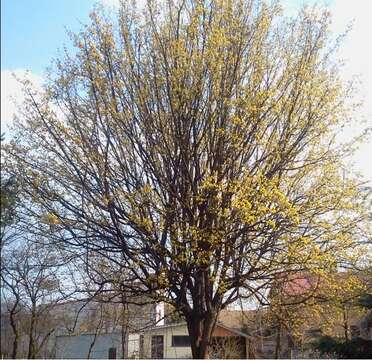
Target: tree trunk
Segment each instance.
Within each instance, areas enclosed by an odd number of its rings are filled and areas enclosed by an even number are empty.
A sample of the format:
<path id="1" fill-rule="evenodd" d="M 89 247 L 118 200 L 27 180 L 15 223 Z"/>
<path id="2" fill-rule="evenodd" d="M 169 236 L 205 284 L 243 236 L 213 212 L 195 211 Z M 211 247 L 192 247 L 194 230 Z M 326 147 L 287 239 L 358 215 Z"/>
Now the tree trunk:
<path id="1" fill-rule="evenodd" d="M 344 306 L 343 311 L 343 318 L 344 336 L 346 341 L 350 340 L 349 339 L 349 328 L 348 317 L 347 310 Z"/>
<path id="2" fill-rule="evenodd" d="M 19 334 L 16 323 L 15 314 L 16 313 L 15 310 L 18 304 L 18 301 L 15 306 L 14 305 L 10 312 L 10 322 L 14 335 L 13 345 L 12 352 L 12 359 L 15 359 L 17 355 L 18 348 Z"/>
<path id="3" fill-rule="evenodd" d="M 34 331 L 36 315 L 36 305 L 34 304 L 32 304 L 31 317 L 30 321 L 29 336 L 29 340 L 28 353 L 27 358 L 30 359 L 35 359 L 36 356 L 35 351 L 35 346 Z"/>
<path id="4" fill-rule="evenodd" d="M 128 305 L 127 303 L 125 294 L 122 294 L 122 317 L 121 322 L 122 352 L 122 357 L 123 359 L 128 358 L 128 332 L 129 314 Z"/>
<path id="5" fill-rule="evenodd" d="M 280 358 L 281 348 L 281 324 L 279 324 L 277 330 L 276 342 L 275 353 L 274 358 L 276 359 Z"/>
<path id="6" fill-rule="evenodd" d="M 38 354 L 40 354 L 40 351 L 43 350 L 44 345 L 46 344 L 51 335 L 55 330 L 55 328 L 51 329 L 42 339 L 42 340 L 38 346 L 36 352 Z"/>
<path id="7" fill-rule="evenodd" d="M 217 313 L 207 313 L 204 318 L 203 318 L 194 312 L 186 317 L 187 324 L 191 343 L 192 355 L 194 359 L 209 359 L 209 348 L 212 335 L 216 323 L 217 317 Z"/>
<path id="8" fill-rule="evenodd" d="M 14 336 L 12 354 L 12 358 L 15 359 L 17 355 L 19 338 L 19 333 L 16 322 L 16 318 L 15 317 L 17 313 L 17 308 L 19 304 L 20 301 L 19 296 L 16 295 L 16 300 L 10 311 L 10 322 Z"/>
<path id="9" fill-rule="evenodd" d="M 99 335 L 100 335 L 102 328 L 103 324 L 103 315 L 102 304 L 100 304 L 100 316 L 99 321 L 95 329 L 94 336 L 92 341 L 90 344 L 87 356 L 87 359 L 90 359 L 91 353 L 94 346 L 96 342 L 98 334 Z"/>
<path id="10" fill-rule="evenodd" d="M 94 334 L 93 340 L 90 344 L 88 351 L 87 358 L 89 360 L 91 355 L 92 350 L 95 344 L 97 337 L 97 330 Z"/>
<path id="11" fill-rule="evenodd" d="M 18 348 L 18 342 L 19 338 L 18 331 L 15 335 L 13 342 L 12 357 L 12 359 L 16 359 Z"/>

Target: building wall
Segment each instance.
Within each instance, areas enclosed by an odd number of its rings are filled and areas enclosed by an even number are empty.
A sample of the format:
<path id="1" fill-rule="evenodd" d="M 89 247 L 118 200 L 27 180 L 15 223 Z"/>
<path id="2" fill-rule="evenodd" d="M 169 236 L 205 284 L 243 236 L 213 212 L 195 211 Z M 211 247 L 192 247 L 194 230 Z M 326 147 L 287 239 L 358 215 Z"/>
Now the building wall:
<path id="1" fill-rule="evenodd" d="M 143 358 L 151 358 L 151 340 L 152 336 L 157 335 L 164 335 L 164 358 L 192 358 L 191 347 L 172 347 L 172 335 L 179 335 L 188 336 L 188 331 L 186 325 L 182 324 L 178 326 L 162 327 L 152 329 L 146 332 L 144 336 L 144 351 Z"/>
<path id="2" fill-rule="evenodd" d="M 129 334 L 128 339 L 128 358 L 134 359 L 138 359 L 140 356 L 139 352 L 140 342 L 140 334 L 136 333 L 132 334 Z"/>
<path id="3" fill-rule="evenodd" d="M 94 335 L 90 334 L 83 334 L 85 335 L 71 336 L 56 336 L 56 358 L 73 359 L 78 359 L 87 358 L 90 346 L 94 339 Z M 116 358 L 121 358 L 121 334 L 103 334 L 97 336 L 96 340 L 91 352 L 90 359 L 101 359 L 108 358 L 109 350 L 111 348 L 116 348 Z"/>
<path id="4" fill-rule="evenodd" d="M 142 358 L 151 358 L 151 344 L 152 336 L 161 335 L 163 336 L 164 344 L 163 353 L 165 359 L 176 358 L 192 358 L 191 346 L 179 347 L 172 346 L 172 336 L 182 335 L 183 336 L 189 336 L 186 324 L 183 323 L 178 325 L 160 327 L 151 329 L 145 332 L 144 337 L 144 344 Z M 213 334 L 213 338 L 215 341 L 215 351 L 219 354 L 217 358 L 225 358 L 229 350 L 232 354 L 232 351 L 240 355 L 233 358 L 244 358 L 247 356 L 248 352 L 246 348 L 247 345 L 245 337 L 237 336 L 237 334 L 223 327 L 217 325 Z M 229 349 L 224 349 L 224 343 L 228 348 L 228 339 L 232 340 L 232 344 L 237 341 L 237 345 L 229 348 Z"/>

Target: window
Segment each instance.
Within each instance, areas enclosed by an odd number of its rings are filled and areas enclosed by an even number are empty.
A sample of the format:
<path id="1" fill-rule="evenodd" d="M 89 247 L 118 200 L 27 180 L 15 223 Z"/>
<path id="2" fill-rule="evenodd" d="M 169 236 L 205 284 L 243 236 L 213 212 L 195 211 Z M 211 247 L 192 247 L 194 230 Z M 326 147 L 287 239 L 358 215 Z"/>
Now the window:
<path id="1" fill-rule="evenodd" d="M 109 348 L 108 353 L 108 358 L 111 359 L 116 359 L 116 348 Z"/>
<path id="2" fill-rule="evenodd" d="M 163 359 L 164 355 L 164 339 L 163 335 L 153 335 L 151 339 L 151 358 L 154 359 Z"/>
<path id="3" fill-rule="evenodd" d="M 187 347 L 191 345 L 190 341 L 190 337 L 188 336 L 172 336 L 172 346 L 175 347 Z"/>
<path id="4" fill-rule="evenodd" d="M 144 358 L 144 336 L 145 335 L 141 334 L 139 340 L 139 356 L 141 359 Z"/>

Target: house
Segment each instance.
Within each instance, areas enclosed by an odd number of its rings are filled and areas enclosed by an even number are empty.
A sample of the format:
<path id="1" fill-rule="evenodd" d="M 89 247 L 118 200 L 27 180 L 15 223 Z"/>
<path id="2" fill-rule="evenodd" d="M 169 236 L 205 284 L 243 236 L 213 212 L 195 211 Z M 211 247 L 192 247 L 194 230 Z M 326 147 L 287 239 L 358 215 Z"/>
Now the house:
<path id="1" fill-rule="evenodd" d="M 140 348 L 139 352 L 140 358 L 155 358 L 159 359 L 180 358 L 192 358 L 190 342 L 187 326 L 185 322 L 176 323 L 153 327 L 145 331 L 142 335 L 140 341 Z M 248 335 L 236 329 L 228 327 L 218 321 L 214 330 L 212 337 L 212 343 L 210 353 L 210 358 L 249 358 L 251 354 L 251 339 Z"/>
<path id="2" fill-rule="evenodd" d="M 126 340 L 126 348 L 122 346 L 123 342 L 122 333 L 117 333 L 97 334 L 65 335 L 60 335 L 56 337 L 56 347 L 55 358 L 74 359 L 82 359 L 86 358 L 95 359 L 113 359 L 122 358 L 139 359 L 139 347 L 140 335 L 135 333 L 129 334 Z"/>
<path id="3" fill-rule="evenodd" d="M 192 358 L 190 343 L 186 322 L 177 323 L 155 326 L 147 329 L 141 333 L 130 333 L 126 340 L 126 349 L 122 347 L 123 341 L 122 333 L 92 334 L 68 335 L 62 335 L 56 336 L 56 347 L 55 358 L 76 359 L 86 358 L 95 359 L 99 359 L 106 358 L 110 359 L 123 358 L 135 359 L 150 358 L 162 359 L 177 358 Z M 228 327 L 221 323 L 217 323 L 213 335 L 210 353 L 210 358 L 254 358 L 252 351 L 252 343 L 250 337 L 246 334 L 238 330 Z M 123 357 L 123 351 L 127 352 Z"/>
<path id="4" fill-rule="evenodd" d="M 150 317 L 157 319 L 149 326 L 140 327 L 130 326 L 128 330 L 129 334 L 125 337 L 118 326 L 109 326 L 97 332 L 84 331 L 83 322 L 78 327 L 81 332 L 60 333 L 56 336 L 55 345 L 55 357 L 68 359 L 83 358 L 108 358 L 191 358 L 191 347 L 186 323 L 179 318 L 174 322 L 164 321 L 164 304 L 158 304 L 154 307 L 138 309 L 139 323 L 144 316 L 142 312 L 151 310 L 157 312 Z M 251 339 L 247 334 L 242 331 L 243 319 L 249 312 L 223 310 L 220 314 L 219 320 L 214 331 L 210 356 L 214 358 L 254 358 Z M 86 310 L 86 315 L 92 312 Z M 135 316 L 130 322 L 135 322 Z M 143 322 L 142 326 L 148 324 Z"/>
<path id="5" fill-rule="evenodd" d="M 162 310 L 158 305 L 151 303 L 136 304 L 132 303 L 126 304 L 125 308 L 119 303 L 102 302 L 95 300 L 82 300 L 70 301 L 59 304 L 54 308 L 54 316 L 59 318 L 58 325 L 46 346 L 49 348 L 49 357 L 70 359 L 79 358 L 93 358 L 127 358 L 129 357 L 138 358 L 139 344 L 139 332 L 148 327 L 154 326 L 159 317 Z"/>

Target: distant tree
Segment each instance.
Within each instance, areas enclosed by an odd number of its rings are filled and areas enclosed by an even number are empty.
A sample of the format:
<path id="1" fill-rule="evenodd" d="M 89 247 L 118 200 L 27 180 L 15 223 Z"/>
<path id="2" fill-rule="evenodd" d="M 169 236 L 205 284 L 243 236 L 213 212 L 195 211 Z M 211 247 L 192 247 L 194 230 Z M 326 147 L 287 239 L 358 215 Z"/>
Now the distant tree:
<path id="1" fill-rule="evenodd" d="M 364 293 L 366 294 L 362 294 L 359 298 L 357 304 L 362 307 L 368 309 L 372 309 L 372 293 Z"/>
<path id="2" fill-rule="evenodd" d="M 1 212 L 0 223 L 0 248 L 1 250 L 7 240 L 9 241 L 17 235 L 9 229 L 16 219 L 16 211 L 18 200 L 18 186 L 14 177 L 7 177 L 1 171 L 1 181 L 0 185 L 1 187 L 0 192 L 1 190 L 0 208 Z"/>
<path id="3" fill-rule="evenodd" d="M 207 358 L 212 333 L 220 310 L 243 296 L 267 305 L 267 294 L 272 282 L 282 273 L 333 271 L 338 265 L 349 261 L 350 249 L 361 234 L 366 215 L 360 201 L 360 185 L 342 176 L 340 170 L 350 148 L 336 144 L 338 131 L 350 118 L 348 99 L 354 90 L 342 85 L 338 75 L 338 67 L 332 59 L 333 44 L 329 41 L 329 15 L 314 9 L 302 9 L 295 19 L 284 19 L 279 5 L 253 0 L 231 1 L 168 0 L 161 10 L 161 2 L 149 1 L 142 17 L 132 8 L 123 4 L 116 23 L 98 13 L 91 13 L 92 24 L 74 37 L 77 52 L 57 61 L 46 90 L 38 95 L 25 83 L 27 99 L 19 118 L 17 138 L 4 147 L 8 170 L 26 184 L 28 195 L 37 206 L 28 210 L 55 230 L 49 237 L 62 243 L 72 251 L 86 249 L 106 258 L 112 265 L 129 271 L 130 278 L 122 287 L 136 294 L 146 293 L 155 301 L 165 300 L 184 315 L 188 326 L 193 358 Z"/>
<path id="4" fill-rule="evenodd" d="M 311 275 L 300 275 L 296 278 L 287 279 L 270 294 L 271 303 L 266 313 L 265 326 L 274 330 L 276 337 L 276 346 L 274 357 L 279 358 L 287 348 L 283 349 L 283 338 L 290 338 L 293 347 L 304 348 L 310 340 L 321 335 L 344 337 L 345 342 L 351 338 L 351 324 L 367 312 L 361 309 L 360 302 L 364 297 L 366 292 L 371 286 L 370 281 L 363 272 L 354 273 L 350 272 L 337 272 L 333 274 L 329 273 L 326 277 L 315 277 Z"/>
<path id="5" fill-rule="evenodd" d="M 53 318 L 53 308 L 62 298 L 60 291 L 61 277 L 58 273 L 60 269 L 58 265 L 59 260 L 51 249 L 31 241 L 24 235 L 23 239 L 19 244 L 15 244 L 2 250 L 1 274 L 2 288 L 2 317 L 9 317 L 11 327 L 13 334 L 13 342 L 11 354 L 12 359 L 20 356 L 33 359 L 37 357 L 58 325 L 57 319 Z M 21 342 L 28 345 L 25 353 L 19 351 Z"/>

